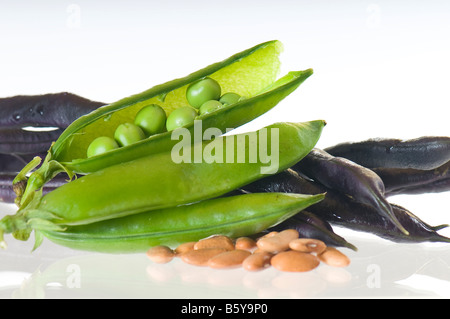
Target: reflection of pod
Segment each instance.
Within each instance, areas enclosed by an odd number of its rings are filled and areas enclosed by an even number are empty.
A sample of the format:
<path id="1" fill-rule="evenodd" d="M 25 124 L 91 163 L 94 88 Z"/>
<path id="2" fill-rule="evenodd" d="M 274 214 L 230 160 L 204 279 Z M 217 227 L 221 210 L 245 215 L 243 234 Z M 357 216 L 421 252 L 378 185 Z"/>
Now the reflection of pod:
<path id="1" fill-rule="evenodd" d="M 213 64 L 189 75 L 154 87 L 146 91 L 100 108 L 80 118 L 71 124 L 49 150 L 49 154 L 41 168 L 32 174 L 28 182 L 28 188 L 21 203 L 27 202 L 30 193 L 39 188 L 59 171 L 64 171 L 83 174 L 93 172 L 106 167 L 165 151 L 170 151 L 176 142 L 171 139 L 171 132 L 160 133 L 128 146 L 90 158 L 86 158 L 86 150 L 91 141 L 100 135 L 112 136 L 114 131 L 119 124 L 126 122 L 132 122 L 138 111 L 146 105 L 155 103 L 161 105 L 168 115 L 175 109 L 188 104 L 185 96 L 188 85 L 204 77 L 208 76 L 218 81 L 222 88 L 223 92 L 234 92 L 247 98 L 239 102 L 220 109 L 201 118 L 203 129 L 214 128 L 220 129 L 224 134 L 227 129 L 232 129 L 242 125 L 265 113 L 293 91 L 307 78 L 312 74 L 312 70 L 292 72 L 275 82 L 280 63 L 278 57 L 281 50 L 281 44 L 277 41 L 270 41 L 241 52 L 221 62 Z M 187 129 L 194 130 L 193 125 L 187 125 Z M 264 90 L 270 85 L 270 90 Z"/>
<path id="2" fill-rule="evenodd" d="M 57 244 L 77 249 L 113 253 L 123 253 L 144 252 L 153 246 L 162 245 L 170 246 L 174 248 L 184 242 L 197 241 L 215 234 L 221 234 L 234 238 L 241 236 L 246 236 L 263 231 L 269 227 L 279 223 L 311 205 L 323 199 L 323 195 L 308 195 L 273 193 L 264 193 L 260 194 L 246 194 L 207 200 L 188 205 L 183 205 L 171 208 L 146 212 L 86 225 L 69 227 L 62 231 L 43 231 L 44 236 Z"/>
<path id="3" fill-rule="evenodd" d="M 220 136 L 213 140 L 187 146 L 193 149 L 199 146 L 205 149 L 213 144 L 223 149 L 222 160 L 210 163 L 203 160 L 199 163 L 191 162 L 174 163 L 171 152 L 164 152 L 107 168 L 81 177 L 58 188 L 41 198 L 39 192 L 28 205 L 22 208 L 14 215 L 4 217 L 0 222 L 0 232 L 15 233 L 17 238 L 26 239 L 32 229 L 57 229 L 64 225 L 78 225 L 135 214 L 146 211 L 177 206 L 223 195 L 235 189 L 261 178 L 265 175 L 262 171 L 268 165 L 265 158 L 257 157 L 256 162 L 227 161 L 229 152 L 235 155 L 239 153 L 236 142 L 232 148 L 227 147 L 231 136 L 236 140 L 247 132 L 230 136 Z M 321 120 L 302 123 L 276 123 L 256 131 L 257 138 L 265 135 L 260 132 L 276 132 L 279 139 L 274 141 L 265 134 L 268 150 L 274 143 L 277 147 L 277 170 L 281 171 L 291 166 L 310 152 L 320 138 L 325 122 Z M 260 154 L 261 143 L 257 144 L 256 153 Z M 247 154 L 252 145 L 247 142 Z"/>

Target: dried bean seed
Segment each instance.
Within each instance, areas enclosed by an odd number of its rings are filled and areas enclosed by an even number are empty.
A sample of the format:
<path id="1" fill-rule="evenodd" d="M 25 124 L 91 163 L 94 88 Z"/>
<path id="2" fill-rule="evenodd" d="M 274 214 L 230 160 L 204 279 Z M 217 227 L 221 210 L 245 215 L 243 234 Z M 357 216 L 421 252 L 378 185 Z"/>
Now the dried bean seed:
<path id="1" fill-rule="evenodd" d="M 299 232 L 293 229 L 286 229 L 270 237 L 266 237 L 260 238 L 257 242 L 257 247 L 265 251 L 275 253 L 283 251 L 289 249 L 289 242 L 299 237 Z"/>
<path id="2" fill-rule="evenodd" d="M 252 271 L 259 271 L 264 269 L 270 267 L 271 258 L 273 257 L 273 254 L 268 252 L 260 251 L 262 252 L 255 252 L 249 256 L 243 261 L 242 265 L 245 270 Z"/>
<path id="3" fill-rule="evenodd" d="M 236 239 L 235 246 L 236 249 L 251 250 L 255 248 L 256 246 L 256 241 L 251 238 L 247 237 L 241 237 Z"/>
<path id="4" fill-rule="evenodd" d="M 201 249 L 214 248 L 222 248 L 226 250 L 232 250 L 235 248 L 233 242 L 229 237 L 221 235 L 213 235 L 213 236 L 203 239 L 202 239 L 195 244 L 194 247 L 195 250 Z"/>
<path id="5" fill-rule="evenodd" d="M 201 266 L 207 266 L 210 259 L 217 255 L 227 251 L 226 249 L 222 248 L 205 248 L 207 249 L 202 249 L 192 250 L 184 253 L 180 255 L 180 258 L 185 262 L 192 265 Z"/>
<path id="6" fill-rule="evenodd" d="M 323 252 L 326 248 L 327 247 L 323 241 L 315 239 L 307 238 L 299 238 L 292 240 L 289 244 L 289 246 L 292 250 L 309 253 L 314 253 L 319 254 Z"/>
<path id="7" fill-rule="evenodd" d="M 319 259 L 315 255 L 307 253 L 290 250 L 288 251 L 281 252 L 272 257 L 271 261 L 271 265 L 275 268 L 281 271 L 292 272 L 303 272 L 310 271 L 317 267 L 320 263 Z"/>
<path id="8" fill-rule="evenodd" d="M 217 255 L 211 258 L 208 262 L 208 266 L 212 268 L 216 268 L 220 269 L 227 268 L 233 268 L 240 267 L 245 259 L 252 254 L 247 250 L 236 249 L 236 250 L 227 251 Z"/>
<path id="9" fill-rule="evenodd" d="M 345 267 L 349 265 L 350 263 L 350 259 L 344 254 L 335 248 L 333 247 L 327 247 L 324 252 L 318 255 L 319 260 L 331 266 L 338 267 Z"/>
<path id="10" fill-rule="evenodd" d="M 147 251 L 147 255 L 149 259 L 156 263 L 167 263 L 171 261 L 175 255 L 175 254 L 172 249 L 166 246 L 155 246 L 151 248 Z"/>
<path id="11" fill-rule="evenodd" d="M 180 255 L 184 253 L 189 251 L 194 250 L 194 245 L 198 242 L 186 242 L 181 244 L 177 247 L 175 249 L 175 253 L 178 255 Z"/>

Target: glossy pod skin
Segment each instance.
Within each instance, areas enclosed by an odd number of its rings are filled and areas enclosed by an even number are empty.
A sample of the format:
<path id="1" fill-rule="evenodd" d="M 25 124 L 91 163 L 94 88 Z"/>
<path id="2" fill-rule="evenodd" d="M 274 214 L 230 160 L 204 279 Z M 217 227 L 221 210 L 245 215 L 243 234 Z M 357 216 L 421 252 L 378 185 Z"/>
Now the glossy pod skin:
<path id="1" fill-rule="evenodd" d="M 436 168 L 444 164 L 450 160 L 450 137 L 443 137 L 427 136 L 409 140 L 377 138 L 359 142 L 351 142 L 338 144 L 324 149 L 325 151 L 332 155 L 346 158 L 368 168 L 408 168 L 428 170 Z"/>
<path id="2" fill-rule="evenodd" d="M 193 204 L 142 213 L 81 226 L 72 226 L 61 232 L 53 231 L 42 231 L 43 235 L 55 243 L 76 249 L 110 253 L 125 253 L 146 252 L 151 246 L 164 245 L 174 248 L 183 243 L 202 239 L 217 234 L 228 236 L 232 238 L 254 234 L 279 223 L 309 206 L 318 202 L 323 199 L 324 194 L 314 195 L 263 193 L 261 194 L 247 194 L 206 200 Z"/>
<path id="3" fill-rule="evenodd" d="M 433 226 L 429 225 L 407 210 L 391 203 L 393 210 L 397 218 L 409 233 L 409 235 L 404 234 L 389 220 L 379 214 L 370 206 L 355 201 L 348 197 L 343 195 L 320 184 L 306 179 L 302 177 L 292 170 L 287 170 L 277 174 L 266 177 L 241 188 L 253 192 L 281 192 L 311 194 L 326 193 L 324 200 L 308 208 L 308 211 L 333 225 L 337 225 L 358 231 L 367 232 L 386 239 L 396 242 L 412 243 L 427 242 L 450 242 L 450 239 L 436 232 L 447 225 Z"/>
<path id="4" fill-rule="evenodd" d="M 91 112 L 106 104 L 103 102 L 93 101 L 71 93 L 65 92 L 40 95 L 21 95 L 4 98 L 0 98 L 0 129 L 7 129 L 20 128 L 29 126 L 36 127 L 51 127 L 66 128 L 75 120 L 81 116 Z"/>
<path id="5" fill-rule="evenodd" d="M 89 144 L 98 134 L 111 135 L 118 125 L 125 122 L 132 122 L 137 112 L 144 106 L 150 104 L 157 104 L 164 108 L 168 116 L 175 109 L 186 105 L 187 101 L 185 96 L 186 88 L 192 83 L 205 77 L 210 77 L 219 82 L 224 92 L 228 91 L 237 93 L 248 98 L 201 117 L 202 123 L 200 136 L 209 128 L 216 128 L 224 132 L 244 124 L 263 114 L 275 106 L 284 98 L 295 90 L 302 82 L 312 74 L 312 69 L 290 73 L 275 82 L 280 63 L 278 57 L 281 50 L 281 43 L 277 41 L 269 41 L 253 47 L 184 77 L 154 87 L 146 91 L 100 108 L 78 119 L 68 127 L 50 149 L 47 157 L 41 168 L 33 173 L 30 177 L 26 193 L 21 201 L 23 204 L 29 201 L 29 194 L 41 187 L 57 173 L 64 171 L 70 173 L 88 174 L 102 169 L 106 167 L 126 162 L 145 156 L 171 150 L 177 142 L 172 139 L 172 132 L 157 134 L 137 143 L 86 159 L 86 150 Z M 193 124 L 185 127 L 193 133 L 195 128 Z M 271 85 L 271 90 L 264 90 Z"/>
<path id="6" fill-rule="evenodd" d="M 59 137 L 63 130 L 61 129 L 56 129 L 48 131 L 31 131 L 19 129 L 0 129 L 0 154 L 11 154 L 20 155 L 35 154 L 45 152 L 51 145 Z"/>
<path id="7" fill-rule="evenodd" d="M 298 163 L 291 167 L 292 170 L 305 175 L 312 179 L 329 188 L 342 193 L 351 197 L 356 201 L 369 205 L 375 208 L 380 214 L 389 219 L 403 232 L 407 235 L 407 232 L 395 216 L 391 206 L 385 197 L 385 188 L 382 179 L 371 170 L 355 163 L 345 158 L 333 156 L 322 150 L 315 148 L 303 159 Z"/>
<path id="8" fill-rule="evenodd" d="M 201 162 L 194 162 L 191 157 L 185 162 L 175 162 L 171 151 L 141 158 L 115 166 L 108 167 L 102 170 L 79 178 L 58 188 L 41 198 L 38 193 L 26 208 L 22 208 L 14 215 L 4 217 L 0 222 L 0 234 L 14 232 L 24 229 L 31 230 L 29 220 L 34 219 L 34 226 L 43 220 L 50 224 L 67 225 L 85 224 L 142 212 L 152 209 L 160 209 L 220 196 L 269 174 L 286 169 L 308 154 L 320 138 L 325 122 L 320 120 L 302 123 L 276 123 L 254 132 L 261 148 L 256 150 L 256 154 L 260 154 L 262 147 L 271 150 L 273 145 L 278 146 L 278 159 L 275 171 L 267 172 L 268 164 L 264 158 L 258 157 L 256 162 L 247 161 L 239 162 L 234 158 L 238 153 L 239 142 L 227 148 L 227 144 L 249 134 L 245 133 L 228 136 L 220 136 L 211 141 L 195 145 L 187 144 L 185 151 L 193 156 L 200 150 L 204 155 Z M 207 150 L 220 149 L 224 150 L 222 160 L 210 162 Z M 265 138 L 267 145 L 260 144 Z M 278 137 L 277 141 L 272 141 L 272 137 Z M 248 151 L 249 142 L 245 145 Z M 230 161 L 230 155 L 234 160 Z"/>
<path id="9" fill-rule="evenodd" d="M 388 168 L 376 168 L 372 169 L 383 181 L 386 192 L 386 196 L 389 196 L 401 194 L 413 194 L 432 193 L 450 191 L 450 160 L 446 163 L 436 168 L 428 170 Z"/>

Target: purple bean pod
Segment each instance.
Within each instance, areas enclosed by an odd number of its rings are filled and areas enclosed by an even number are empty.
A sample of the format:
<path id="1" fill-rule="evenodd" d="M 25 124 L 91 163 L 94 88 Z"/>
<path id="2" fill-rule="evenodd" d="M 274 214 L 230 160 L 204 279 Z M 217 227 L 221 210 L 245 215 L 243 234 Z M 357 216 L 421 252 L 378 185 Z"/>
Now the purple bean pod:
<path id="1" fill-rule="evenodd" d="M 374 168 L 373 171 L 382 179 L 385 186 L 386 196 L 391 196 L 401 194 L 414 194 L 433 193 L 450 191 L 450 160 L 447 163 L 431 170 L 406 169 L 390 168 Z"/>
<path id="2" fill-rule="evenodd" d="M 290 170 L 285 171 L 262 179 L 243 187 L 243 189 L 252 192 L 287 192 L 309 194 L 327 193 L 324 200 L 316 204 L 309 207 L 308 211 L 331 224 L 340 226 L 357 231 L 367 232 L 386 239 L 396 242 L 414 243 L 425 242 L 450 242 L 450 239 L 437 233 L 437 230 L 447 227 L 447 225 L 431 226 L 422 221 L 416 216 L 407 210 L 391 203 L 393 210 L 397 218 L 408 231 L 409 235 L 403 234 L 390 220 L 375 212 L 373 207 L 355 201 L 351 198 L 343 195 L 316 182 L 307 179 Z"/>
<path id="3" fill-rule="evenodd" d="M 450 160 L 450 137 L 440 136 L 427 136 L 408 140 L 380 138 L 356 142 L 350 142 L 342 143 L 326 148 L 325 151 L 334 156 L 343 157 L 368 168 L 378 168 L 382 167 L 389 168 L 410 168 L 427 170 L 436 168 L 444 164 Z"/>
<path id="4" fill-rule="evenodd" d="M 39 127 L 52 127 L 65 128 L 75 120 L 81 116 L 90 112 L 105 104 L 102 102 L 93 101 L 71 93 L 63 92 L 59 93 L 38 95 L 19 95 L 0 99 L 0 128 L 5 129 L 21 128 L 26 126 Z"/>
<path id="5" fill-rule="evenodd" d="M 301 174 L 305 175 L 311 179 L 335 191 L 351 197 L 356 201 L 372 206 L 376 212 L 390 220 L 403 232 L 407 234 L 406 230 L 396 217 L 390 204 L 385 197 L 385 188 L 382 179 L 375 173 L 371 170 L 355 163 L 345 158 L 333 156 L 322 150 L 318 149 L 313 149 L 306 157 L 292 167 L 291 169 Z"/>

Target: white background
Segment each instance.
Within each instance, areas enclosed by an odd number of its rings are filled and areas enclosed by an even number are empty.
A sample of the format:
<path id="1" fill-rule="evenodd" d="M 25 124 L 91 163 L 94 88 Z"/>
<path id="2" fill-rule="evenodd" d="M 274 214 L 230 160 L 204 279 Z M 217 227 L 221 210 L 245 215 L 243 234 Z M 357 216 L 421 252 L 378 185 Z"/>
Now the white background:
<path id="1" fill-rule="evenodd" d="M 0 97 L 67 91 L 95 100 L 109 102 L 140 92 L 152 86 L 187 74 L 264 41 L 278 39 L 284 43 L 281 75 L 292 70 L 314 69 L 314 74 L 296 91 L 273 110 L 241 129 L 253 129 L 277 121 L 304 121 L 324 118 L 328 122 L 318 146 L 325 147 L 344 141 L 356 141 L 376 137 L 413 138 L 426 135 L 450 135 L 448 112 L 450 104 L 450 1 L 269 1 L 265 0 L 251 1 L 136 1 L 0 1 Z M 449 249 L 440 245 L 395 245 L 370 237 L 350 233 L 356 246 L 362 247 L 358 253 L 349 252 L 355 262 L 344 274 L 337 274 L 334 282 L 318 271 L 313 274 L 321 282 L 307 293 L 298 292 L 298 286 L 278 289 L 280 280 L 270 271 L 261 284 L 265 290 L 249 289 L 244 280 L 225 287 L 216 281 L 222 274 L 200 270 L 199 281 L 187 281 L 173 274 L 183 273 L 183 265 L 174 264 L 157 270 L 169 274 L 166 283 L 159 282 L 164 276 L 143 276 L 148 289 L 143 289 L 141 297 L 188 297 L 184 292 L 196 286 L 199 297 L 234 297 L 237 289 L 244 287 L 244 296 L 256 297 L 349 296 L 450 296 Z M 0 252 L 0 296 L 9 298 L 25 278 L 43 263 L 56 264 L 80 253 L 56 247 L 49 243 L 30 256 L 28 243 L 12 243 L 7 252 Z M 38 290 L 40 294 L 59 297 L 84 296 L 124 296 L 142 283 L 140 279 L 122 279 L 120 293 L 106 288 L 108 283 L 107 257 L 81 254 L 83 258 L 93 258 L 95 267 L 76 260 L 68 265 L 79 265 L 84 274 L 99 266 L 103 276 L 92 289 L 67 289 L 67 281 L 52 278 Z M 406 207 L 431 224 L 450 223 L 447 192 L 433 195 L 399 196 L 392 200 Z M 141 256 L 118 258 L 123 262 L 119 276 L 127 278 L 127 265 L 150 267 L 149 262 Z M 373 287 L 360 277 L 371 274 L 370 264 L 382 270 L 384 286 Z M 391 278 L 388 274 L 401 272 L 402 265 L 410 264 L 421 257 L 425 260 L 412 271 L 407 267 L 401 276 Z M 152 288 L 156 281 L 163 292 L 157 296 Z M 227 273 L 233 276 L 248 278 L 238 271 Z M 200 271 L 208 272 L 213 279 L 205 283 L 206 275 Z M 288 277 L 291 283 L 306 277 Z M 434 270 L 421 273 L 430 263 Z M 402 256 L 403 264 L 391 255 Z M 404 279 L 400 289 L 396 282 Z M 52 280 L 60 282 L 51 287 Z M 80 277 L 88 283 L 88 276 Z M 199 272 L 190 268 L 189 273 Z"/>

